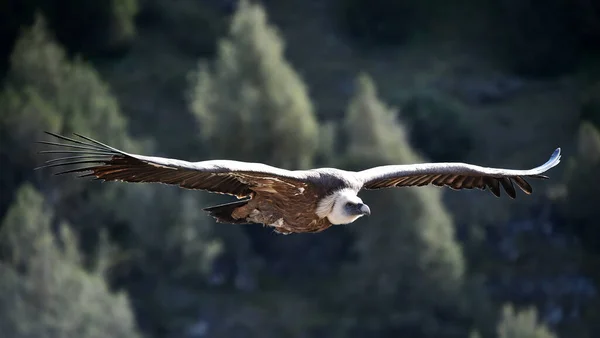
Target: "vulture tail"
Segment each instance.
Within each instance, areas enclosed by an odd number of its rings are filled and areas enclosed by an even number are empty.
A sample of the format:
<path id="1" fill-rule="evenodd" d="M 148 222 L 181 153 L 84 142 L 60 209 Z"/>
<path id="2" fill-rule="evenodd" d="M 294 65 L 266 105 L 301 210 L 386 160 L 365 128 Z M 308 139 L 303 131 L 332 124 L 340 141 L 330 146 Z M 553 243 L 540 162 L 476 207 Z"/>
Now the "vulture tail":
<path id="1" fill-rule="evenodd" d="M 237 201 L 214 206 L 205 208 L 203 210 L 208 212 L 208 214 L 216 219 L 220 223 L 243 224 L 247 224 L 252 223 L 243 218 L 237 219 L 232 216 L 234 210 L 247 204 L 250 199 L 243 200 Z"/>

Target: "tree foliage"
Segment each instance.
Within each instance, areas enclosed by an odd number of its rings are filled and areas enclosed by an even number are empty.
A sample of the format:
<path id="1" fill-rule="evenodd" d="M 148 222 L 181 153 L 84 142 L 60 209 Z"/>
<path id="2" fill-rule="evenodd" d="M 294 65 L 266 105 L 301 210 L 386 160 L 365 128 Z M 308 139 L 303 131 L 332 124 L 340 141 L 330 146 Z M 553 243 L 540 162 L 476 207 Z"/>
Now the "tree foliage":
<path id="1" fill-rule="evenodd" d="M 122 243 L 127 249 L 124 253 L 128 258 L 128 266 L 133 265 L 144 271 L 160 271 L 164 278 L 175 281 L 184 278 L 194 278 L 205 281 L 211 273 L 213 260 L 222 252 L 222 244 L 214 229 L 211 219 L 200 209 L 203 203 L 197 192 L 189 191 L 178 191 L 176 187 L 133 185 L 128 185 L 122 189 L 112 189 L 107 193 L 89 201 L 92 210 L 96 206 L 114 217 L 118 224 L 126 224 L 129 231 Z M 122 202 L 118 204 L 108 202 L 115 200 Z"/>
<path id="2" fill-rule="evenodd" d="M 40 182 L 40 187 L 52 197 L 52 201 L 57 211 L 78 226 L 85 224 L 88 232 L 95 234 L 106 226 L 110 217 L 102 211 L 114 202 L 106 199 L 111 190 L 124 188 L 114 186 L 102 187 L 80 180 L 69 180 L 68 185 L 63 181 L 52 178 L 38 179 L 30 169 L 42 163 L 43 157 L 35 154 L 39 147 L 34 141 L 45 139 L 43 130 L 70 136 L 73 131 L 103 141 L 109 141 L 113 146 L 133 152 L 139 151 L 145 146 L 151 145 L 131 138 L 127 130 L 127 120 L 121 113 L 117 100 L 113 97 L 107 84 L 103 82 L 98 73 L 90 64 L 78 58 L 71 60 L 50 32 L 43 17 L 38 15 L 33 25 L 24 30 L 22 35 L 17 41 L 11 57 L 11 63 L 6 82 L 5 90 L 0 94 L 0 105 L 4 107 L 0 112 L 0 133 L 3 143 L 0 153 L 14 163 L 13 167 L 5 173 L 11 176 L 21 175 L 23 179 L 29 179 Z M 94 211 L 100 213 L 102 217 L 90 217 L 91 210 L 81 206 L 88 198 L 93 201 L 104 199 L 104 203 L 98 204 Z M 7 184 L 3 196 L 10 197 L 16 186 Z M 81 188 L 85 184 L 89 185 L 87 189 Z"/>
<path id="3" fill-rule="evenodd" d="M 44 197 L 28 184 L 24 184 L 17 192 L 15 201 L 7 213 L 1 227 L 0 246 L 2 257 L 0 264 L 0 311 L 4 314 L 0 318 L 0 328 L 4 335 L 15 338 L 42 337 L 64 337 L 91 338 L 100 337 L 133 338 L 140 337 L 126 294 L 111 292 L 104 279 L 102 270 L 86 271 L 81 265 L 81 257 L 78 251 L 76 240 L 68 225 L 61 223 L 59 227 L 59 237 L 54 236 L 51 225 L 54 215 L 44 206 Z"/>
<path id="4" fill-rule="evenodd" d="M 440 93 L 433 93 L 424 92 L 411 95 L 402 105 L 400 112 L 400 116 L 408 129 L 409 139 L 414 148 L 426 156 L 429 160 L 437 162 L 452 162 L 463 161 L 473 147 L 472 133 L 464 119 L 466 106 Z"/>
<path id="5" fill-rule="evenodd" d="M 600 169 L 600 131 L 590 123 L 585 122 L 580 125 L 577 137 L 577 153 L 568 161 L 564 180 L 566 189 L 566 193 L 558 202 L 559 209 L 566 222 L 565 228 L 574 233 L 580 238 L 586 253 L 583 258 L 582 268 L 596 283 L 600 283 L 600 260 L 600 250 L 598 246 L 598 239 L 600 235 L 597 225 L 600 214 L 599 207 L 600 199 L 597 188 L 600 183 L 599 175 Z M 591 323 L 598 323 L 599 315 L 597 311 L 589 310 L 585 315 Z M 596 298 L 594 304 L 599 303 Z M 594 329 L 599 328 L 594 324 Z"/>
<path id="6" fill-rule="evenodd" d="M 132 185 L 113 183 L 101 184 L 68 176 L 61 180 L 51 177 L 52 169 L 37 172 L 39 177 L 30 174 L 32 169 L 43 157 L 34 155 L 37 149 L 33 141 L 44 139 L 43 130 L 69 135 L 74 132 L 89 136 L 129 152 L 152 153 L 152 144 L 134 139 L 128 135 L 127 123 L 108 87 L 90 64 L 78 58 L 70 59 L 48 30 L 43 18 L 39 15 L 35 24 L 25 30 L 15 46 L 12 57 L 5 90 L 0 97 L 0 104 L 7 108 L 0 111 L 0 123 L 2 142 L 2 154 L 16 163 L 10 169 L 13 173 L 3 171 L 3 179 L 24 172 L 48 195 L 55 211 L 74 225 L 81 239 L 82 246 L 87 254 L 101 249 L 100 235 L 107 230 L 110 240 L 117 249 L 119 260 L 112 263 L 109 277 L 121 286 L 130 287 L 130 283 L 119 283 L 131 270 L 142 271 L 139 278 L 143 280 L 158 273 L 166 284 L 179 282 L 183 278 L 205 280 L 210 273 L 213 259 L 220 251 L 220 242 L 211 231 L 212 225 L 204 215 L 199 215 L 196 209 L 202 202 L 199 197 L 179 193 L 178 188 L 153 185 Z M 8 199 L 17 186 L 9 179 L 1 197 Z M 132 304 L 137 308 L 146 307 L 154 300 L 148 297 Z M 164 323 L 168 318 L 163 311 L 158 317 L 157 324 Z M 86 256 L 84 261 L 94 261 Z"/>
<path id="7" fill-rule="evenodd" d="M 117 101 L 113 98 L 107 85 L 91 65 L 80 59 L 70 60 L 61 46 L 56 42 L 43 17 L 38 15 L 33 25 L 25 30 L 16 43 L 12 53 L 6 88 L 0 97 L 0 103 L 4 108 L 0 114 L 0 127 L 16 156 L 31 155 L 32 140 L 39 139 L 41 130 L 68 134 L 78 132 L 102 140 L 110 140 L 113 145 L 132 150 L 137 149 L 133 141 L 127 137 L 126 119 L 120 113 Z"/>
<path id="8" fill-rule="evenodd" d="M 520 311 L 516 311 L 512 305 L 508 304 L 503 307 L 501 319 L 497 326 L 497 330 L 498 338 L 556 338 L 557 336 L 550 331 L 545 325 L 539 323 L 537 317 L 537 310 L 534 308 L 530 308 Z"/>
<path id="9" fill-rule="evenodd" d="M 424 188 L 420 189 L 378 191 L 376 196 L 366 192 L 364 198 L 370 202 L 374 214 L 368 218 L 369 226 L 357 221 L 355 250 L 359 260 L 345 267 L 347 285 L 343 286 L 345 297 L 353 298 L 353 305 L 347 307 L 362 314 L 358 326 L 367 332 L 381 334 L 383 329 L 423 337 L 447 337 L 459 334 L 464 330 L 434 316 L 438 310 L 450 316 L 461 316 L 460 296 L 465 270 L 462 254 L 459 246 L 454 240 L 452 218 L 443 206 L 437 189 Z M 412 150 L 403 127 L 396 119 L 396 112 L 378 99 L 375 85 L 368 75 L 363 74 L 357 79 L 358 90 L 349 104 L 344 125 L 348 137 L 345 167 L 356 169 L 358 162 L 362 166 L 421 162 L 421 158 Z M 368 314 L 363 311 L 365 307 L 372 309 Z"/>
<path id="10" fill-rule="evenodd" d="M 569 159 L 566 175 L 566 184 L 567 192 L 563 202 L 563 211 L 571 224 L 571 226 L 582 231 L 589 231 L 592 233 L 585 233 L 583 237 L 589 239 L 595 238 L 594 233 L 595 225 L 600 214 L 597 206 L 600 201 L 597 192 L 595 188 L 600 182 L 597 174 L 600 169 L 600 132 L 591 123 L 583 123 L 580 127 L 577 139 L 577 152 L 576 157 Z"/>
<path id="11" fill-rule="evenodd" d="M 6 77 L 4 89 L 0 94 L 0 136 L 2 143 L 0 150 L 0 156 L 9 160 L 13 165 L 3 173 L 0 186 L 3 190 L 3 207 L 22 180 L 33 179 L 31 168 L 40 163 L 41 156 L 36 156 L 37 145 L 33 142 L 44 138 L 43 131 L 47 131 L 69 135 L 74 131 L 100 140 L 109 141 L 114 146 L 134 152 L 141 149 L 142 143 L 131 139 L 127 132 L 127 119 L 121 114 L 117 100 L 112 96 L 108 86 L 92 66 L 79 58 L 70 59 L 49 30 L 45 18 L 38 14 L 34 23 L 25 29 L 15 44 L 10 60 L 10 68 Z M 78 181 L 56 190 L 58 199 L 73 197 L 80 187 Z M 70 212 L 79 211 L 75 208 L 69 208 Z M 75 197 L 75 202 L 81 202 Z M 12 177 L 16 180 L 7 179 Z"/>
<path id="12" fill-rule="evenodd" d="M 284 43 L 276 29 L 267 22 L 267 16 L 262 6 L 241 1 L 233 17 L 228 35 L 219 43 L 217 57 L 212 67 L 201 61 L 198 68 L 192 75 L 192 85 L 190 106 L 201 128 L 201 139 L 206 143 L 211 145 L 212 155 L 221 157 L 225 156 L 242 160 L 260 161 L 284 167 L 307 167 L 311 165 L 318 146 L 318 128 L 306 87 L 292 67 L 285 59 L 283 53 Z M 236 138 L 230 137 L 230 132 L 235 132 Z"/>
<path id="13" fill-rule="evenodd" d="M 526 220 L 491 227 L 472 220 L 486 208 L 470 205 L 463 211 L 456 238 L 472 248 L 462 253 L 454 234 L 454 220 L 439 199 L 445 188 L 392 189 L 360 193 L 374 214 L 351 225 L 334 227 L 319 235 L 278 236 L 259 225 L 216 224 L 201 209 L 222 201 L 220 196 L 163 185 L 103 183 L 66 176 L 52 177 L 53 170 L 31 171 L 47 157 L 37 154 L 33 140 L 46 139 L 43 129 L 66 134 L 77 131 L 129 152 L 186 159 L 235 158 L 293 168 L 328 166 L 356 169 L 385 164 L 485 159 L 506 154 L 535 134 L 532 150 L 555 139 L 565 140 L 570 128 L 557 128 L 558 123 L 573 123 L 573 91 L 597 82 L 597 57 L 590 53 L 588 63 L 580 62 L 581 50 L 598 45 L 598 5 L 588 0 L 501 2 L 386 1 L 336 0 L 335 13 L 324 10 L 332 1 L 263 1 L 265 7 L 244 1 L 148 0 L 73 1 L 39 0 L 9 0 L 0 3 L 0 42 L 10 60 L 0 95 L 0 218 L 0 335 L 11 337 L 138 337 L 134 317 L 148 337 L 341 337 L 390 336 L 464 338 L 472 327 L 472 337 L 553 337 L 531 310 L 505 312 L 498 323 L 489 296 L 501 302 L 524 296 L 538 304 L 555 305 L 564 312 L 555 329 L 566 336 L 582 336 L 598 327 L 597 294 L 599 282 L 596 179 L 600 154 L 598 86 L 592 87 L 582 102 L 580 119 L 592 123 L 582 125 L 575 141 L 579 153 L 563 155 L 565 194 L 553 207 L 551 217 L 524 216 Z M 450 96 L 471 89 L 471 76 L 503 92 L 504 81 L 490 75 L 489 63 L 499 58 L 510 71 L 533 76 L 561 74 L 577 66 L 582 72 L 556 82 L 551 79 L 521 82 L 511 91 L 491 100 L 460 104 Z M 400 106 L 399 111 L 381 101 L 374 81 L 364 74 L 342 120 L 348 77 L 358 66 L 374 72 Z M 485 207 L 511 203 L 510 218 L 545 197 L 539 193 L 531 198 L 495 201 Z M 330 25 L 337 14 L 349 32 L 370 47 L 348 46 Z M 453 68 L 424 91 L 421 83 L 438 61 Z M 323 122 L 316 119 L 307 87 L 286 56 L 313 87 Z M 135 123 L 131 130 L 157 141 L 160 149 L 130 137 L 126 115 Z M 584 244 L 586 253 L 579 257 L 579 242 L 560 232 L 571 229 Z M 472 34 L 454 34 L 465 27 L 473 28 L 477 49 L 465 41 Z M 464 242 L 466 231 L 482 235 L 475 245 Z M 519 149 L 509 161 L 526 160 L 529 150 Z M 494 46 L 492 57 L 478 53 L 486 42 Z M 454 87 L 448 97 L 437 91 L 447 81 Z M 217 57 L 193 67 L 198 57 L 212 57 L 216 47 Z M 115 85 L 122 109 L 108 86 Z M 130 47 L 127 53 L 97 55 Z M 26 182 L 31 182 L 46 198 L 42 199 Z M 127 290 L 129 298 L 110 290 Z M 595 287 L 586 284 L 589 276 L 595 278 Z"/>
<path id="14" fill-rule="evenodd" d="M 501 315 L 496 327 L 495 333 L 498 338 L 556 338 L 557 336 L 545 325 L 539 322 L 537 311 L 534 307 L 529 307 L 520 311 L 517 311 L 512 304 L 503 304 L 501 311 Z M 478 331 L 472 331 L 469 337 L 472 338 L 481 338 L 482 336 Z"/>

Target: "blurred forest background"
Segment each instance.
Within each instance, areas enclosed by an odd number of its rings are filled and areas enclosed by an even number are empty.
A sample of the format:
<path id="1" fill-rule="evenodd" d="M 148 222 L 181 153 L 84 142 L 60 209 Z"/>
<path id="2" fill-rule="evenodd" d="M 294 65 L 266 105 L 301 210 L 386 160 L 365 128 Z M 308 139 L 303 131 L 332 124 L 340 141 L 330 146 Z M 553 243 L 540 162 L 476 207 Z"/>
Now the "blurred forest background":
<path id="1" fill-rule="evenodd" d="M 81 338 L 318 337 L 505 338 L 596 337 L 600 327 L 600 187 L 600 2 L 587 0 L 456 1 L 312 0 L 238 0 L 1 0 L 0 5 L 0 191 L 0 331 L 3 338 Z M 430 161 L 466 161 L 480 165 L 525 169 L 544 163 L 556 147 L 563 147 L 563 162 L 549 173 L 551 180 L 532 182 L 535 194 L 511 200 L 480 191 L 455 191 L 430 187 L 361 193 L 373 211 L 373 216 L 317 234 L 281 236 L 262 226 L 217 224 L 200 209 L 229 199 L 170 186 L 109 183 L 52 175 L 52 170 L 32 171 L 49 157 L 37 154 L 44 130 L 66 134 L 78 132 L 127 151 L 194 161 L 215 158 L 259 161 L 291 169 L 329 165 L 354 170 L 382 164 Z"/>

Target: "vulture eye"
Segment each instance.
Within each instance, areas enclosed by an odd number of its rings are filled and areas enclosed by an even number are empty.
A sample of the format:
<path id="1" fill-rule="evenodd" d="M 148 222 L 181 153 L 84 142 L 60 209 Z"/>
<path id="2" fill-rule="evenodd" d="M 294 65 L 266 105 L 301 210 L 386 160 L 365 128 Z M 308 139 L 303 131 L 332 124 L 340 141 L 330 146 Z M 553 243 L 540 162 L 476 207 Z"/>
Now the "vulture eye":
<path id="1" fill-rule="evenodd" d="M 357 208 L 357 204 L 352 202 L 348 202 L 344 204 L 344 208 L 347 212 L 352 213 L 354 213 L 355 212 Z"/>

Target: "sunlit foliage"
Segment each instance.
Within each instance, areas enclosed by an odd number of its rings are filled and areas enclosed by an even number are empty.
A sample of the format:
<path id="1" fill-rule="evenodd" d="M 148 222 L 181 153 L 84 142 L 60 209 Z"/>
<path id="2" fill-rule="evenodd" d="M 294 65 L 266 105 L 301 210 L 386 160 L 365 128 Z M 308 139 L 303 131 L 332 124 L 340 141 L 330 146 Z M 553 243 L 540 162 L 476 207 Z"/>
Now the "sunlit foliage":
<path id="1" fill-rule="evenodd" d="M 284 57 L 284 43 L 276 28 L 268 23 L 266 13 L 262 7 L 242 0 L 232 20 L 228 36 L 220 42 L 216 61 L 211 65 L 201 61 L 197 70 L 192 74 L 193 86 L 191 93 L 191 108 L 200 123 L 202 140 L 211 145 L 212 156 L 225 156 L 242 160 L 261 161 L 274 165 L 291 168 L 307 167 L 311 165 L 318 146 L 318 134 L 317 123 L 305 84 Z M 237 137 L 233 137 L 223 131 L 233 131 Z"/>

